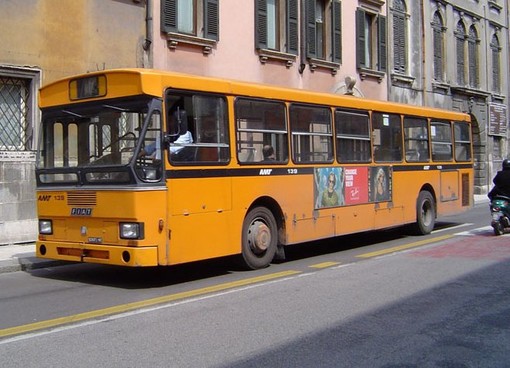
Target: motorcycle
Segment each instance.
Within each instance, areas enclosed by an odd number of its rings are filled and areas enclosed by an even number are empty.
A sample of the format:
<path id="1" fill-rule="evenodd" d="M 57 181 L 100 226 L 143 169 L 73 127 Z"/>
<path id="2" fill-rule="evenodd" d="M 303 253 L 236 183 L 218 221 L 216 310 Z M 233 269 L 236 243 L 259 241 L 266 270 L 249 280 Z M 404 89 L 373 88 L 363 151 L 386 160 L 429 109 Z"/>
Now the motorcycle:
<path id="1" fill-rule="evenodd" d="M 492 217 L 491 226 L 493 227 L 495 235 L 503 235 L 506 229 L 510 228 L 510 197 L 499 195 L 497 195 L 492 198 L 490 205 L 490 208 Z"/>

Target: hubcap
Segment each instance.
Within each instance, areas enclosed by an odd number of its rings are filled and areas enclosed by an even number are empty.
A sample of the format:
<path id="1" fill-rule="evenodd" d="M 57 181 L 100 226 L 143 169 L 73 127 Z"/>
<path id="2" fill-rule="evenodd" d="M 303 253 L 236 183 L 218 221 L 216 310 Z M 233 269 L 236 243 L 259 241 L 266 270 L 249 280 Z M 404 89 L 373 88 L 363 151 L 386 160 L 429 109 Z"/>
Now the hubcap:
<path id="1" fill-rule="evenodd" d="M 248 233 L 248 241 L 250 248 L 255 254 L 259 254 L 265 252 L 268 248 L 271 242 L 271 235 L 269 227 L 264 223 L 260 221 L 254 221 L 250 227 Z"/>

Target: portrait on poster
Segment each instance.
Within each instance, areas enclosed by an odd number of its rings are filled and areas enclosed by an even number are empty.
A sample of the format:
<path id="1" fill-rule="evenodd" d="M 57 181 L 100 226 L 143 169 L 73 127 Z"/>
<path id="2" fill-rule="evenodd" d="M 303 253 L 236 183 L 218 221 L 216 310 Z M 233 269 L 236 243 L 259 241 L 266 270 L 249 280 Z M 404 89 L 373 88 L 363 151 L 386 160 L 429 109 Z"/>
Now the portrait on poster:
<path id="1" fill-rule="evenodd" d="M 392 196 L 392 180 L 391 176 L 392 172 L 390 167 L 372 167 L 370 171 L 370 202 L 377 202 L 390 201 Z"/>
<path id="2" fill-rule="evenodd" d="M 344 173 L 343 168 L 335 167 L 329 168 L 316 168 L 314 174 L 315 188 L 314 192 L 315 196 L 315 209 L 341 206 L 345 204 L 344 193 Z"/>

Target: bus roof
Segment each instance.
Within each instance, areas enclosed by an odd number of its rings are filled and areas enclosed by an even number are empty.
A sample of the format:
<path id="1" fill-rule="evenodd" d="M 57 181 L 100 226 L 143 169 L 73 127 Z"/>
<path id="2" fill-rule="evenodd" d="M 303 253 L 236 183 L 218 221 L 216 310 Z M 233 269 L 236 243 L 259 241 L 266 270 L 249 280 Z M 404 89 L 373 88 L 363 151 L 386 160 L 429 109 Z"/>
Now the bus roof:
<path id="1" fill-rule="evenodd" d="M 464 113 L 435 108 L 419 106 L 379 100 L 373 100 L 357 97 L 289 88 L 216 78 L 184 74 L 175 72 L 136 68 L 127 68 L 125 69 L 113 69 L 72 76 L 53 82 L 41 88 L 40 93 L 39 106 L 43 108 L 100 99 L 121 97 L 145 94 L 161 98 L 166 88 L 173 88 L 187 90 L 193 90 L 239 96 L 259 98 L 267 98 L 276 100 L 337 106 L 355 109 L 372 110 L 383 112 L 419 116 L 425 115 L 434 118 L 461 121 L 470 121 L 470 116 Z M 94 97 L 78 99 L 70 99 L 71 83 L 78 80 L 97 77 L 103 75 L 107 77 L 107 87 L 104 94 Z"/>

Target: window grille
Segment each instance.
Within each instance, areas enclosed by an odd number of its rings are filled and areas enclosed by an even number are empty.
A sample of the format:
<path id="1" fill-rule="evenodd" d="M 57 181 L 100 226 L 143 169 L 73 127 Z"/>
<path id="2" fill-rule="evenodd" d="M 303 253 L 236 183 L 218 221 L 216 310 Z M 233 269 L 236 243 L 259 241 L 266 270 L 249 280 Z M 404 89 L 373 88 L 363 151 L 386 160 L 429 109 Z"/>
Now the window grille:
<path id="1" fill-rule="evenodd" d="M 0 76 L 0 150 L 7 151 L 23 151 L 32 149 L 32 130 L 29 117 L 30 111 L 29 96 L 30 98 L 30 80 L 3 76 Z"/>

